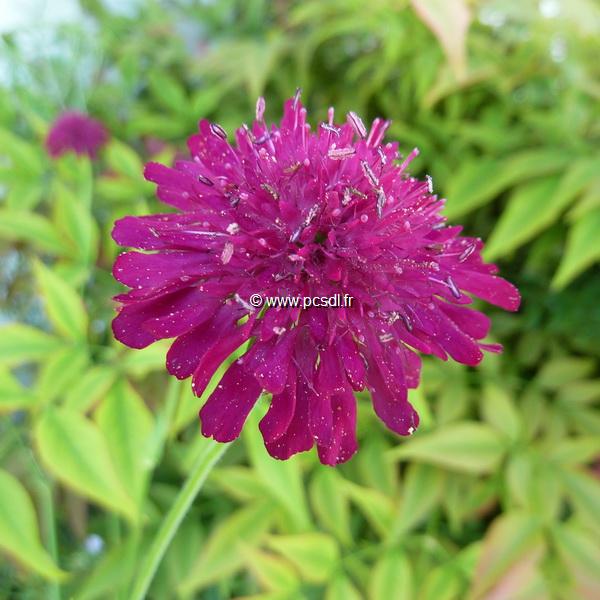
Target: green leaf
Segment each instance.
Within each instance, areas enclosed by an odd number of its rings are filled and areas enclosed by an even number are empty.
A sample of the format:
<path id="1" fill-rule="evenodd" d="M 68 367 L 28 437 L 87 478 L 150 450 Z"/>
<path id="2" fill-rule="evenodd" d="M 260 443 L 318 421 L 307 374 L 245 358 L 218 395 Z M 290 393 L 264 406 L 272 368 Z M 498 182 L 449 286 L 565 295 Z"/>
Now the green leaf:
<path id="1" fill-rule="evenodd" d="M 54 161 L 59 176 L 60 182 L 66 185 L 72 190 L 71 194 L 82 207 L 86 211 L 90 209 L 92 201 L 93 188 L 94 184 L 92 162 L 87 155 L 79 155 L 72 153 L 65 153 Z"/>
<path id="2" fill-rule="evenodd" d="M 596 436 L 584 435 L 571 438 L 563 438 L 559 444 L 553 445 L 549 448 L 548 455 L 548 459 L 562 465 L 573 466 L 591 463 L 600 455 L 600 437 Z"/>
<path id="3" fill-rule="evenodd" d="M 339 560 L 339 549 L 333 538 L 324 534 L 315 532 L 292 535 L 272 536 L 267 539 L 267 546 L 277 552 L 294 564 L 306 581 L 318 583 L 326 581 L 332 574 Z"/>
<path id="4" fill-rule="evenodd" d="M 566 207 L 592 184 L 598 177 L 600 170 L 600 161 L 595 157 L 584 157 L 576 160 L 568 167 L 553 195 L 550 204 L 553 207 L 557 207 L 561 210 Z M 569 215 L 571 217 L 572 211 Z"/>
<path id="5" fill-rule="evenodd" d="M 60 409 L 48 409 L 36 425 L 34 431 L 38 452 L 45 465 L 56 477 L 79 493 L 114 511 L 132 519 L 136 518 L 136 511 L 134 503 L 123 487 L 111 459 L 107 441 L 100 431 L 92 422 L 75 412 L 62 408 Z"/>
<path id="6" fill-rule="evenodd" d="M 574 278 L 600 259 L 600 237 L 597 233 L 600 229 L 600 207 L 587 213 L 578 219 L 570 228 L 563 257 L 558 269 L 552 281 L 552 287 L 556 289 L 562 289 L 571 282 Z"/>
<path id="7" fill-rule="evenodd" d="M 400 496 L 400 505 L 390 532 L 390 540 L 395 541 L 412 528 L 424 520 L 438 502 L 443 488 L 443 475 L 440 470 L 429 465 L 415 463 L 408 466 L 403 481 L 402 492 Z"/>
<path id="8" fill-rule="evenodd" d="M 31 408 L 34 404 L 35 398 L 31 392 L 20 384 L 7 368 L 0 367 L 0 414 L 5 413 L 10 413 L 16 410 Z"/>
<path id="9" fill-rule="evenodd" d="M 134 377 L 143 377 L 153 371 L 159 370 L 163 371 L 165 367 L 166 356 L 170 343 L 165 340 L 161 340 L 141 350 L 126 350 L 120 359 L 119 365 L 125 373 Z"/>
<path id="10" fill-rule="evenodd" d="M 256 545 L 268 529 L 274 517 L 274 512 L 270 503 L 260 502 L 237 511 L 213 528 L 200 556 L 190 574 L 187 578 L 183 580 L 178 588 L 178 592 L 183 595 L 188 595 L 201 588 L 227 577 L 239 569 L 243 563 L 243 553 L 239 545 Z"/>
<path id="11" fill-rule="evenodd" d="M 106 392 L 111 386 L 117 376 L 117 372 L 113 368 L 105 366 L 95 366 L 84 373 L 70 389 L 66 394 L 64 399 L 63 406 L 71 410 L 83 413 L 87 412 L 91 408 L 104 396 Z"/>
<path id="12" fill-rule="evenodd" d="M 412 600 L 415 596 L 415 585 L 412 567 L 408 558 L 405 553 L 397 550 L 390 550 L 377 560 L 373 569 L 369 585 L 369 596 L 370 600 L 388 600 L 392 598 L 400 598 L 403 600 Z"/>
<path id="13" fill-rule="evenodd" d="M 496 226 L 491 235 L 484 252 L 486 259 L 493 260 L 508 253 L 529 240 L 554 222 L 564 207 L 558 204 L 551 204 L 555 197 L 553 193 L 556 188 L 558 181 L 556 177 L 547 177 L 523 184 L 516 189 L 509 199 Z"/>
<path id="14" fill-rule="evenodd" d="M 45 359 L 50 356 L 57 350 L 63 346 L 63 341 L 40 330 L 23 324 L 10 324 L 0 328 L 0 364 L 8 366 L 18 365 L 25 362 L 34 361 Z"/>
<path id="15" fill-rule="evenodd" d="M 492 426 L 498 431 L 505 435 L 509 440 L 514 441 L 518 438 L 521 432 L 522 426 L 521 420 L 509 391 L 505 388 L 495 384 L 491 383 L 484 386 L 481 402 L 481 410 L 484 420 Z"/>
<path id="16" fill-rule="evenodd" d="M 13 183 L 10 187 L 5 200 L 5 206 L 10 209 L 22 211 L 34 209 L 40 201 L 45 191 L 45 186 L 37 180 L 28 180 Z"/>
<path id="17" fill-rule="evenodd" d="M 600 176 L 599 176 L 590 184 L 588 188 L 574 206 L 572 207 L 567 216 L 569 221 L 573 222 L 579 219 L 595 209 L 600 209 Z"/>
<path id="18" fill-rule="evenodd" d="M 38 574 L 47 579 L 55 581 L 63 579 L 66 574 L 58 568 L 50 556 L 43 547 L 40 541 L 37 521 L 33 504 L 29 496 L 17 479 L 7 472 L 0 470 L 0 549 L 14 557 L 28 570 Z"/>
<path id="19" fill-rule="evenodd" d="M 465 597 L 463 586 L 463 580 L 457 572 L 455 567 L 451 565 L 443 565 L 434 569 L 427 573 L 421 585 L 421 591 L 419 595 L 419 600 L 458 600 Z"/>
<path id="20" fill-rule="evenodd" d="M 106 158 L 111 169 L 117 173 L 125 176 L 131 180 L 136 181 L 140 184 L 144 184 L 143 173 L 143 165 L 137 153 L 131 148 L 125 144 L 113 138 L 106 148 Z"/>
<path id="21" fill-rule="evenodd" d="M 387 495 L 393 496 L 397 493 L 398 485 L 398 478 L 396 466 L 389 461 L 381 460 L 381 456 L 390 448 L 390 444 L 381 435 L 369 435 L 361 445 L 360 451 L 355 458 L 360 474 L 360 479 L 366 486 L 375 488 Z"/>
<path id="22" fill-rule="evenodd" d="M 347 577 L 343 575 L 338 575 L 328 584 L 325 596 L 325 600 L 362 600 L 362 596 Z"/>
<path id="23" fill-rule="evenodd" d="M 74 596 L 75 600 L 103 600 L 110 597 L 118 598 L 118 591 L 124 590 L 135 573 L 138 544 L 136 536 L 131 535 L 123 542 L 108 550 L 77 590 Z"/>
<path id="24" fill-rule="evenodd" d="M 600 525 L 598 522 L 598 507 L 600 507 L 600 481 L 596 478 L 584 472 L 573 469 L 561 469 L 557 471 L 565 487 L 565 490 L 576 510 L 579 517 L 595 531 L 600 534 Z"/>
<path id="25" fill-rule="evenodd" d="M 92 264 L 96 259 L 99 232 L 98 227 L 85 203 L 65 187 L 61 186 L 56 191 L 53 201 L 53 219 L 56 225 L 56 229 L 62 234 L 72 247 L 69 258 L 79 263 Z"/>
<path id="26" fill-rule="evenodd" d="M 85 340 L 87 335 L 88 319 L 83 302 L 77 293 L 63 280 L 41 262 L 35 261 L 34 266 L 35 276 L 42 295 L 46 312 L 57 332 L 70 339 L 79 340 Z"/>
<path id="27" fill-rule="evenodd" d="M 21 210 L 5 209 L 0 209 L 0 239 L 6 240 L 11 242 L 22 241 L 30 244 L 40 251 L 55 255 L 61 255 L 68 253 L 68 249 L 61 238 L 59 234 L 50 222 L 45 218 L 37 214 Z"/>
<path id="28" fill-rule="evenodd" d="M 500 161 L 494 158 L 483 158 L 474 162 L 466 162 L 450 180 L 447 192 L 448 203 L 445 212 L 449 219 L 453 219 L 482 206 L 495 198 L 503 191 L 513 185 L 539 176 L 551 174 L 558 171 L 568 164 L 570 160 L 569 154 L 560 149 L 540 148 L 542 149 L 527 150 Z"/>
<path id="29" fill-rule="evenodd" d="M 205 115 L 211 113 L 216 109 L 217 109 L 223 97 L 223 90 L 217 86 L 211 85 L 194 91 L 191 101 L 191 110 L 194 115 Z"/>
<path id="30" fill-rule="evenodd" d="M 249 417 L 243 433 L 250 461 L 255 471 L 272 497 L 284 510 L 291 517 L 295 532 L 310 529 L 310 521 L 298 456 L 282 461 L 273 460 L 266 450 L 258 429 L 258 416 L 255 411 Z"/>
<path id="31" fill-rule="evenodd" d="M 525 513 L 515 512 L 502 515 L 495 519 L 486 534 L 472 584 L 472 598 L 486 598 L 486 593 L 495 586 L 512 567 L 517 565 L 533 550 L 541 545 L 541 530 L 537 519 Z"/>
<path id="32" fill-rule="evenodd" d="M 149 74 L 148 78 L 151 90 L 153 94 L 164 107 L 187 116 L 189 108 L 189 103 L 184 90 L 180 83 L 175 79 L 171 77 L 164 71 L 154 70 Z"/>
<path id="33" fill-rule="evenodd" d="M 0 128 L 0 146 L 2 155 L 7 156 L 11 159 L 13 169 L 28 175 L 34 180 L 41 175 L 44 170 L 44 162 L 42 150 L 38 143 L 31 143 L 21 138 L 4 128 Z"/>
<path id="34" fill-rule="evenodd" d="M 506 470 L 506 485 L 515 505 L 521 508 L 525 508 L 531 513 L 548 522 L 552 522 L 560 512 L 563 498 L 563 491 L 555 472 L 555 466 L 550 464 L 533 452 L 521 452 L 510 458 Z"/>
<path id="35" fill-rule="evenodd" d="M 570 357 L 562 357 L 545 361 L 537 375 L 535 381 L 542 387 L 551 390 L 555 390 L 563 385 L 571 383 L 584 378 L 594 372 L 595 366 L 593 359 Z"/>
<path id="36" fill-rule="evenodd" d="M 585 381 L 575 381 L 562 386 L 559 390 L 559 400 L 567 405 L 576 406 L 588 405 L 600 399 L 600 379 Z"/>
<path id="37" fill-rule="evenodd" d="M 127 123 L 127 136 L 137 136 L 148 135 L 155 136 L 161 139 L 176 139 L 184 136 L 187 130 L 187 124 L 178 119 L 173 119 L 172 115 L 166 115 L 160 112 L 150 112 L 146 109 L 140 106 L 136 106 L 133 111 L 131 118 Z"/>
<path id="38" fill-rule="evenodd" d="M 595 598 L 600 597 L 600 575 L 597 568 L 600 563 L 600 544 L 598 544 L 597 536 L 586 530 L 569 523 L 555 523 L 551 530 L 556 552 L 570 574 L 574 585 L 571 593 L 573 598 Z"/>
<path id="39" fill-rule="evenodd" d="M 154 463 L 150 443 L 154 422 L 151 414 L 142 399 L 133 387 L 124 379 L 119 379 L 112 387 L 103 401 L 95 412 L 95 418 L 108 443 L 111 456 L 117 472 L 123 485 L 140 506 L 142 500 L 148 474 Z"/>
<path id="40" fill-rule="evenodd" d="M 182 580 L 189 576 L 201 551 L 205 535 L 202 521 L 194 510 L 190 509 L 185 518 L 181 523 L 171 543 L 157 572 L 151 588 L 151 596 L 158 598 L 168 598 L 173 595 L 173 591 Z"/>
<path id="41" fill-rule="evenodd" d="M 74 346 L 67 346 L 58 350 L 42 363 L 35 387 L 35 393 L 42 405 L 51 402 L 58 397 L 63 395 L 75 382 L 79 380 L 87 365 L 89 360 L 86 347 Z"/>
<path id="42" fill-rule="evenodd" d="M 131 185 L 131 180 L 127 177 L 111 175 L 107 175 L 98 177 L 96 184 L 97 194 L 104 200 L 114 203 L 134 201 L 139 198 L 141 194 L 141 188 Z"/>
<path id="43" fill-rule="evenodd" d="M 246 502 L 262 498 L 268 493 L 255 470 L 245 467 L 230 466 L 232 467 L 218 467 L 213 470 L 209 476 L 209 481 L 213 482 L 228 495 L 239 501 Z"/>
<path id="44" fill-rule="evenodd" d="M 343 490 L 341 477 L 336 471 L 328 469 L 317 469 L 313 477 L 310 486 L 310 497 L 313 510 L 323 527 L 332 533 L 344 544 L 352 544 L 350 525 L 350 514 L 348 500 Z"/>
<path id="45" fill-rule="evenodd" d="M 270 591 L 295 592 L 299 587 L 301 582 L 295 569 L 285 560 L 280 557 L 264 552 L 254 548 L 242 549 L 246 563 L 262 587 Z"/>
<path id="46" fill-rule="evenodd" d="M 504 447 L 497 433 L 489 426 L 482 424 L 467 422 L 450 423 L 444 427 L 431 432 L 421 434 L 417 433 L 403 444 L 388 453 L 389 457 L 394 460 L 412 459 L 448 468 L 475 474 L 492 472 L 496 468 L 504 453 Z"/>
<path id="47" fill-rule="evenodd" d="M 357 505 L 377 533 L 383 538 L 388 536 L 393 519 L 394 507 L 391 499 L 375 489 L 371 489 L 357 485 L 347 480 L 344 480 L 344 490 L 353 503 Z"/>

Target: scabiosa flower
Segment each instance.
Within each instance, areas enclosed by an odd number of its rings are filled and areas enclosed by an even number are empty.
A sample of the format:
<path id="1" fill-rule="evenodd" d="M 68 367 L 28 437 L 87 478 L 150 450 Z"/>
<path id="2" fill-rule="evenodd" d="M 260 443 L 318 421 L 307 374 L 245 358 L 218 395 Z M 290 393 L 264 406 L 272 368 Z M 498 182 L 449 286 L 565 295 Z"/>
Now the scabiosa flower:
<path id="1" fill-rule="evenodd" d="M 54 122 L 46 138 L 46 148 L 51 157 L 56 158 L 67 152 L 72 151 L 79 155 L 88 155 L 92 160 L 96 158 L 98 150 L 108 141 L 108 134 L 102 123 L 82 113 L 75 111 L 68 111 L 61 114 Z"/>
<path id="2" fill-rule="evenodd" d="M 407 399 L 407 389 L 419 385 L 420 352 L 474 366 L 482 360 L 483 350 L 500 351 L 500 346 L 480 343 L 491 327 L 487 316 L 468 307 L 473 295 L 509 310 L 517 310 L 520 296 L 514 286 L 495 275 L 497 268 L 481 261 L 482 240 L 460 236 L 461 227 L 448 227 L 440 213 L 444 203 L 432 193 L 430 178 L 424 182 L 408 176 L 406 169 L 416 150 L 400 162 L 397 143 L 382 143 L 389 122 L 376 119 L 368 131 L 358 115 L 349 112 L 344 123 L 335 124 L 333 108 L 312 134 L 298 94 L 285 103 L 281 125 L 266 125 L 263 98 L 258 100 L 254 124 L 237 129 L 235 147 L 230 144 L 222 127 L 202 120 L 188 144 L 192 159 L 175 162 L 174 169 L 152 162 L 146 166 L 145 177 L 158 185 L 158 199 L 176 208 L 178 212 L 140 217 L 125 217 L 117 222 L 112 235 L 119 244 L 140 249 L 119 255 L 113 275 L 132 290 L 116 297 L 121 307 L 113 323 L 114 336 L 129 347 L 142 348 L 162 338 L 175 338 L 167 356 L 167 369 L 180 380 L 192 376 L 192 388 L 199 397 L 222 362 L 248 340 L 249 350 L 231 365 L 200 412 L 203 434 L 223 443 L 235 439 L 263 389 L 272 395 L 268 411 L 259 425 L 270 455 L 283 460 L 316 444 L 321 462 L 332 465 L 348 460 L 357 451 L 355 390 L 369 389 L 375 412 L 390 429 L 400 435 L 412 434 L 420 419 Z M 327 296 L 343 292 L 354 297 L 350 308 L 295 307 L 256 309 L 247 301 L 251 295 L 304 297 Z"/>

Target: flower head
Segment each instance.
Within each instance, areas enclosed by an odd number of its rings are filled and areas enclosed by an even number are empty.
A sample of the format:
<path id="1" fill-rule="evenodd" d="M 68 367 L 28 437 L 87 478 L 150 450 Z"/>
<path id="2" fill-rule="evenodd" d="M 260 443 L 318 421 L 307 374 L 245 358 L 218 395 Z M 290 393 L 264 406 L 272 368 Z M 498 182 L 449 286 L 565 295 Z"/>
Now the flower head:
<path id="1" fill-rule="evenodd" d="M 97 152 L 108 141 L 108 134 L 102 123 L 82 113 L 75 111 L 68 111 L 61 114 L 54 122 L 46 138 L 46 148 L 51 157 L 56 158 L 68 151 L 72 151 L 79 155 L 87 155 L 92 159 L 96 158 Z"/>
<path id="2" fill-rule="evenodd" d="M 269 408 L 259 425 L 269 454 L 282 460 L 316 445 L 323 464 L 346 462 L 357 450 L 355 390 L 369 389 L 376 413 L 393 432 L 406 436 L 415 430 L 420 419 L 407 399 L 407 389 L 418 386 L 421 362 L 417 351 L 474 366 L 482 360 L 484 350 L 499 351 L 500 346 L 481 344 L 491 325 L 487 316 L 468 307 L 473 295 L 509 310 L 517 310 L 520 295 L 511 284 L 496 276 L 496 267 L 481 261 L 482 240 L 460 236 L 461 227 L 448 227 L 440 213 L 444 203 L 432 193 L 430 180 L 423 182 L 409 176 L 405 170 L 415 151 L 402 161 L 396 143 L 382 143 L 389 122 L 376 119 L 368 130 L 357 115 L 349 112 L 344 123 L 335 124 L 333 108 L 312 133 L 298 95 L 287 101 L 279 128 L 264 121 L 264 100 L 259 100 L 253 127 L 244 126 L 236 131 L 236 144 L 231 146 L 222 127 L 203 120 L 188 143 L 192 159 L 176 162 L 174 169 L 153 162 L 146 166 L 145 177 L 158 185 L 157 196 L 178 212 L 141 217 L 125 217 L 117 222 L 112 236 L 119 244 L 144 250 L 119 255 L 113 275 L 132 290 L 116 297 L 122 306 L 112 325 L 116 338 L 132 348 L 142 348 L 161 338 L 175 338 L 166 358 L 168 371 L 180 379 L 192 376 L 193 391 L 200 396 L 220 364 L 248 340 L 249 350 L 231 365 L 200 412 L 203 434 L 223 443 L 237 438 L 249 412 L 264 389 L 272 395 Z M 343 292 L 353 298 L 352 306 L 255 308 L 247 301 L 254 293 L 264 297 L 327 297 Z"/>

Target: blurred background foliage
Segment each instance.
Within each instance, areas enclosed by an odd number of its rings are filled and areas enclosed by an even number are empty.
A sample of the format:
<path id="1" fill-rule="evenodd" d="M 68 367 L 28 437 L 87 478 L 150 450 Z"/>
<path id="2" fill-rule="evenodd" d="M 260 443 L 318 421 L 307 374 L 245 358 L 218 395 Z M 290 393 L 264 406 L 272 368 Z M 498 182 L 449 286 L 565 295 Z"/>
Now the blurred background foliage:
<path id="1" fill-rule="evenodd" d="M 211 475 L 166 554 L 150 593 L 150 598 L 374 599 L 598 599 L 600 595 L 600 373 L 600 280 L 597 263 L 600 258 L 600 7 L 594 0 L 396 0 L 213 1 L 53 2 L 31 24 L 3 28 L 0 52 L 0 598 L 129 598 L 131 583 L 151 539 L 206 441 L 198 433 L 198 403 L 186 383 L 167 379 L 164 368 L 165 345 L 130 352 L 111 339 L 112 296 L 120 290 L 109 272 L 118 250 L 110 238 L 111 224 L 122 215 L 163 211 L 141 174 L 145 160 L 173 161 L 200 118 L 211 118 L 230 131 L 251 118 L 257 95 L 267 97 L 267 117 L 278 120 L 283 100 L 301 85 L 313 126 L 333 104 L 340 115 L 351 109 L 369 119 L 379 115 L 394 120 L 388 135 L 405 151 L 420 147 L 413 173 L 432 176 L 436 192 L 448 199 L 446 215 L 488 241 L 486 253 L 523 292 L 522 311 L 510 316 L 485 307 L 494 320 L 494 337 L 505 345 L 504 355 L 487 357 L 478 369 L 426 360 L 422 387 L 412 393 L 423 423 L 412 439 L 396 439 L 373 416 L 366 397 L 359 397 L 361 450 L 350 463 L 335 469 L 321 466 L 312 452 L 283 463 L 268 458 L 255 427 L 262 405 Z M 106 123 L 112 137 L 97 163 L 67 155 L 52 162 L 42 147 L 50 123 L 65 108 L 83 109 Z M 47 20 L 66 4 L 71 18 Z M 25 4 L 4 1 L 2 7 L 20 11 Z"/>

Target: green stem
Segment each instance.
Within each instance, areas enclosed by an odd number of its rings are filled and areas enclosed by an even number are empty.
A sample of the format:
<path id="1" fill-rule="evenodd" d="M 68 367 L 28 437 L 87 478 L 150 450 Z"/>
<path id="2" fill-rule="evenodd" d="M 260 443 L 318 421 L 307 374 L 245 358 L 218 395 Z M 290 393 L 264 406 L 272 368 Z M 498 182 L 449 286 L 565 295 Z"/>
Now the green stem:
<path id="1" fill-rule="evenodd" d="M 56 531 L 56 524 L 54 511 L 53 496 L 52 490 L 49 483 L 45 480 L 40 478 L 38 481 L 38 489 L 42 519 L 41 519 L 44 532 L 44 538 L 50 555 L 58 565 L 58 547 Z M 47 583 L 48 600 L 60 600 L 61 596 L 60 585 L 55 581 Z"/>
<path id="2" fill-rule="evenodd" d="M 227 444 L 220 444 L 208 439 L 206 445 L 198 457 L 184 485 L 171 508 L 162 523 L 151 545 L 134 584 L 132 592 L 130 596 L 131 600 L 143 600 L 145 597 L 163 557 L 185 516 L 211 470 L 227 448 Z"/>

